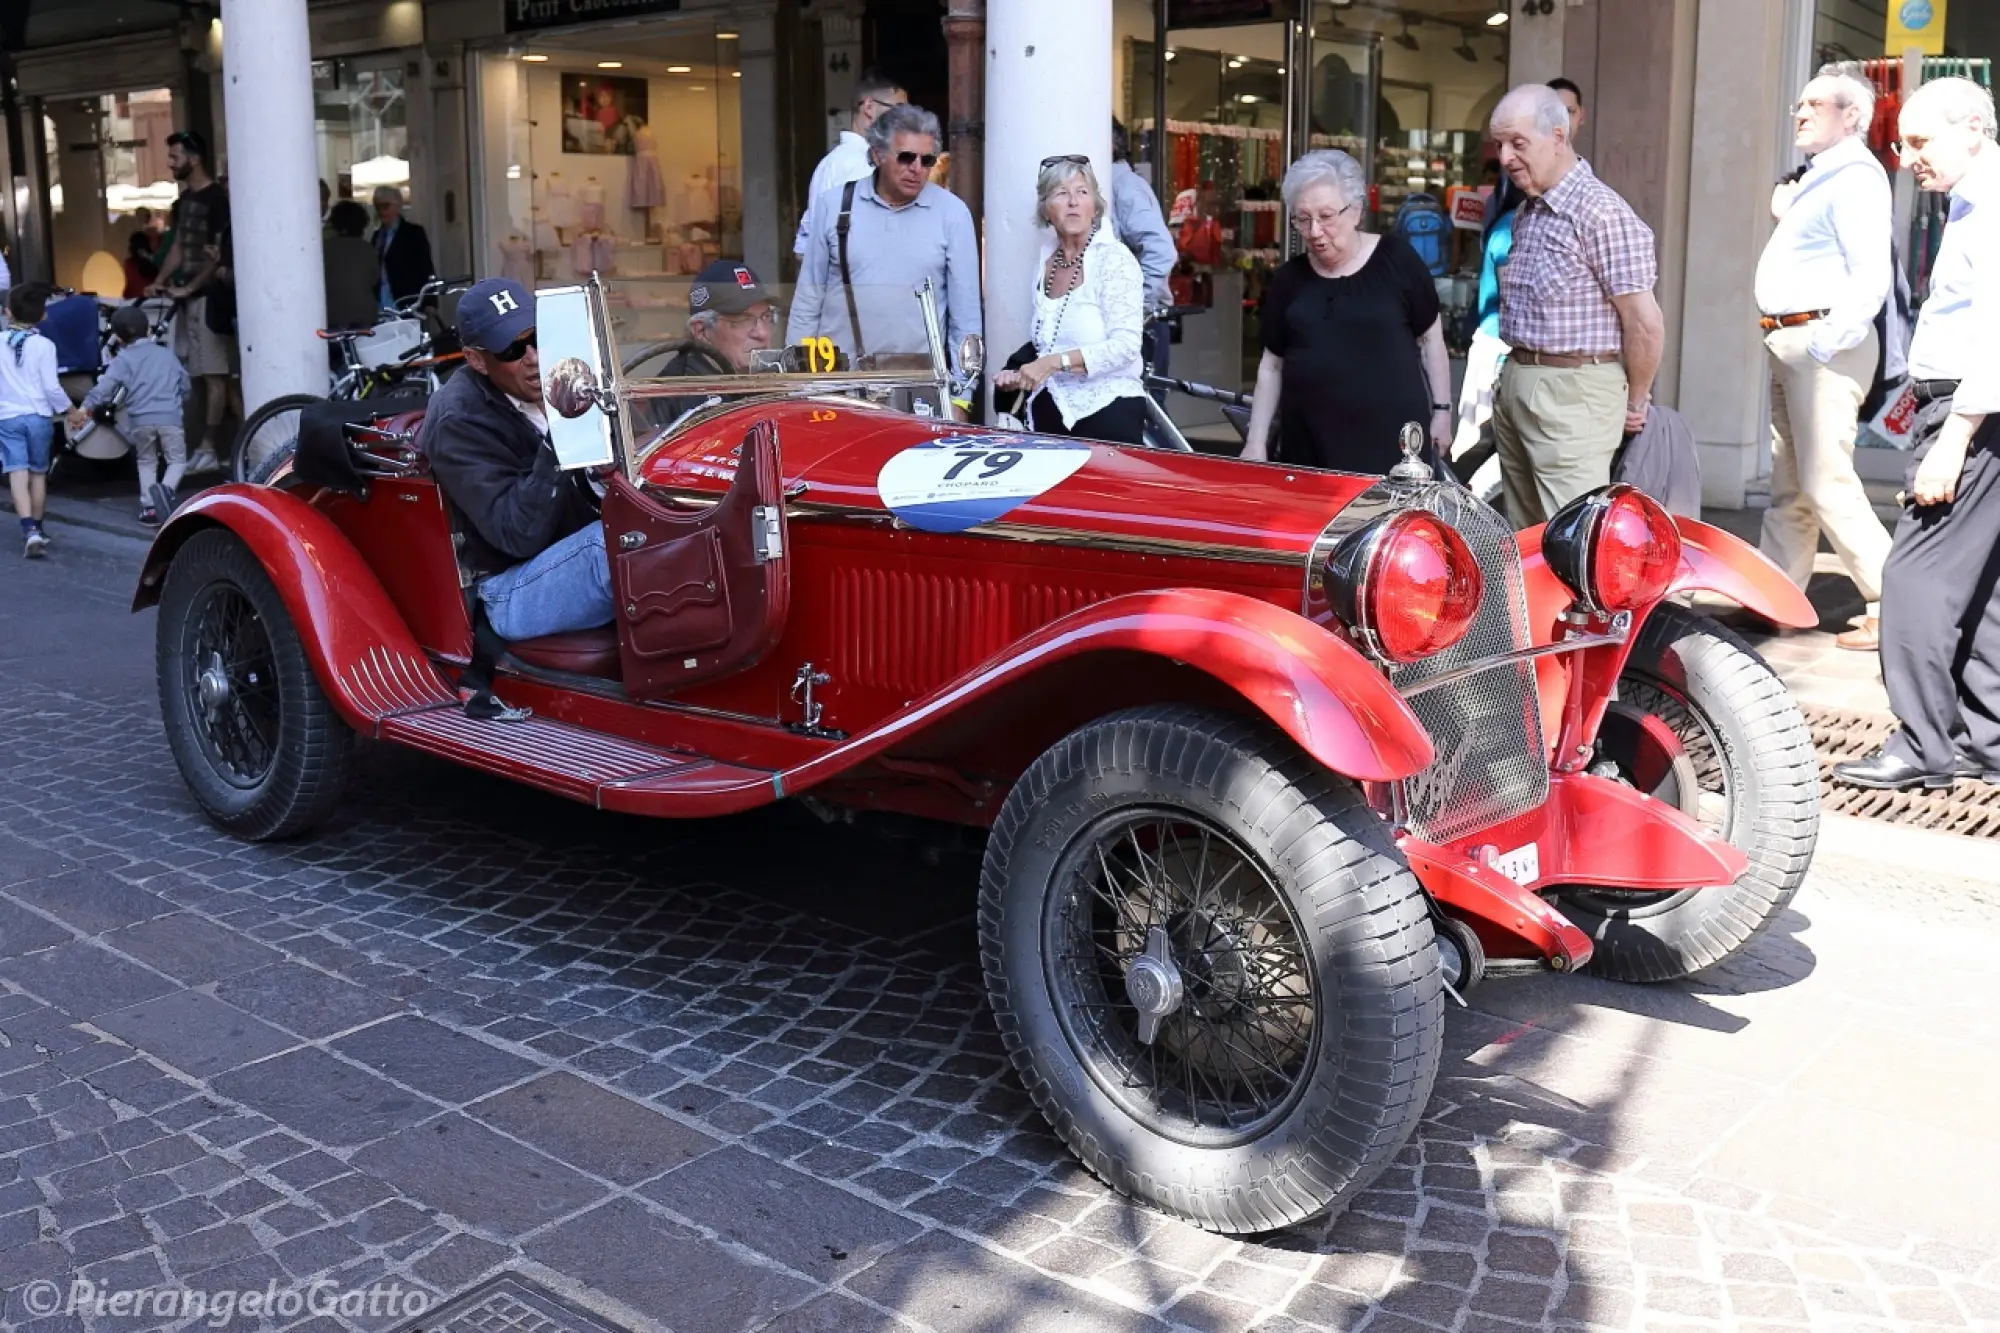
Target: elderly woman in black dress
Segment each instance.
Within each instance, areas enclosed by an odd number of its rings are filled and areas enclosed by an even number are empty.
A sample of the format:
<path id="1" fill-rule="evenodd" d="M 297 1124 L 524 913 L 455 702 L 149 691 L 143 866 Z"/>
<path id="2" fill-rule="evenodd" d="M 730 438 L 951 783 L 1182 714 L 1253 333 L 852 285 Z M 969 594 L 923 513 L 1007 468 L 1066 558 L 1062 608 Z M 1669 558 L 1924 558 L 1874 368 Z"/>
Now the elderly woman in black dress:
<path id="1" fill-rule="evenodd" d="M 1306 153 L 1285 173 L 1283 203 L 1306 248 L 1271 274 L 1261 307 L 1261 355 L 1244 458 L 1383 475 L 1401 458 L 1400 429 L 1408 422 L 1423 423 L 1432 449 L 1441 457 L 1451 438 L 1450 383 L 1438 299 L 1430 272 L 1411 247 L 1397 236 L 1366 233 L 1359 228 L 1368 196 L 1359 163 L 1338 149 Z"/>

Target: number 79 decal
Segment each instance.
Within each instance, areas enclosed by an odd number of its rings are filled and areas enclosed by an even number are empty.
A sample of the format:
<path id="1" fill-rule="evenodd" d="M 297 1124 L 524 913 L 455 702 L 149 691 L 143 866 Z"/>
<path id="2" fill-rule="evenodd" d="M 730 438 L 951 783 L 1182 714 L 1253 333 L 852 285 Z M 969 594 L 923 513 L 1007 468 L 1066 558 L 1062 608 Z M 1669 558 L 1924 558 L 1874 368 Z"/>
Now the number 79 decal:
<path id="1" fill-rule="evenodd" d="M 897 453 L 886 462 L 877 476 L 877 490 L 885 507 L 910 526 L 938 532 L 959 531 L 994 520 L 1068 479 L 1090 459 L 1092 449 L 1086 444 L 1007 433 L 944 437 Z"/>

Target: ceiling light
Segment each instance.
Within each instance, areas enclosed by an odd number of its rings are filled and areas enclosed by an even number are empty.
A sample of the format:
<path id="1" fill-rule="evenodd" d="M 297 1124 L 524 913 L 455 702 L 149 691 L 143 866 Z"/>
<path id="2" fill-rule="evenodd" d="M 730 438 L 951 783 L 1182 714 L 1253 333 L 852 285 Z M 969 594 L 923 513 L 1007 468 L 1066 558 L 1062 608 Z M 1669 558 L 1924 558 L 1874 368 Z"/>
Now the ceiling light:
<path id="1" fill-rule="evenodd" d="M 1249 104 L 1255 103 L 1260 100 L 1256 94 L 1241 94 L 1238 99 L 1240 103 Z"/>
<path id="2" fill-rule="evenodd" d="M 1509 15 L 1504 9 L 1489 16 L 1485 23 L 1489 27 L 1499 27 L 1508 23 Z"/>
<path id="3" fill-rule="evenodd" d="M 520 57 L 522 61 L 532 63 L 543 63 L 548 61 L 550 57 L 544 54 L 526 54 Z"/>
<path id="4" fill-rule="evenodd" d="M 1469 63 L 1477 61 L 1478 57 L 1476 51 L 1470 46 L 1469 35 L 1466 30 L 1461 29 L 1461 43 L 1452 49 L 1453 53 Z"/>
<path id="5" fill-rule="evenodd" d="M 1169 61 L 1175 60 L 1177 53 L 1175 50 L 1169 49 L 1164 54 L 1164 58 Z"/>
<path id="6" fill-rule="evenodd" d="M 705 91 L 705 86 L 701 85 L 690 85 L 687 89 L 688 91 L 697 93 Z"/>
<path id="7" fill-rule="evenodd" d="M 1234 69 L 1242 67 L 1245 62 L 1243 58 L 1239 57 L 1233 57 L 1228 60 L 1227 64 L 1228 68 Z"/>
<path id="8" fill-rule="evenodd" d="M 602 69 L 618 69 L 623 67 L 623 62 L 614 60 L 596 62 L 596 67 Z"/>
<path id="9" fill-rule="evenodd" d="M 1419 51 L 1419 43 L 1416 37 L 1411 33 L 1407 19 L 1403 25 L 1403 31 L 1393 39 L 1394 43 L 1410 51 Z"/>
<path id="10" fill-rule="evenodd" d="M 739 37 L 739 33 L 732 31 L 719 31 L 716 35 L 719 40 L 737 40 Z"/>
<path id="11" fill-rule="evenodd" d="M 668 74 L 686 74 L 691 73 L 691 67 L 687 65 L 671 65 L 667 67 Z"/>
<path id="12" fill-rule="evenodd" d="M 1286 72 L 1286 68 L 1282 66 L 1276 67 L 1276 73 L 1283 76 Z"/>
<path id="13" fill-rule="evenodd" d="M 731 78 L 741 79 L 742 75 L 741 70 L 731 71 Z"/>

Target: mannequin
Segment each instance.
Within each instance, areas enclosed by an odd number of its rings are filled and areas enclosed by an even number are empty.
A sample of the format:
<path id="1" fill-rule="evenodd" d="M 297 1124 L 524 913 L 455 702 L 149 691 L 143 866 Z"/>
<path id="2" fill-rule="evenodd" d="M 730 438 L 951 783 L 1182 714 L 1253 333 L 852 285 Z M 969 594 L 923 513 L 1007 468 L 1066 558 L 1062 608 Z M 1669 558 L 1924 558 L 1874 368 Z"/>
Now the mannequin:
<path id="1" fill-rule="evenodd" d="M 577 192 L 577 198 L 579 202 L 579 224 L 585 232 L 602 231 L 605 225 L 604 190 L 596 175 L 591 174 Z"/>
<path id="2" fill-rule="evenodd" d="M 559 244 L 568 243 L 568 233 L 579 226 L 576 196 L 560 172 L 551 172 L 547 178 L 545 195 L 546 199 L 545 211 L 548 222 L 556 229 Z"/>
<path id="3" fill-rule="evenodd" d="M 535 270 L 532 245 L 529 237 L 517 228 L 511 230 L 498 242 L 502 257 L 501 276 L 517 281 L 532 289 L 535 276 Z"/>
<path id="4" fill-rule="evenodd" d="M 651 240 L 659 234 L 659 227 L 654 210 L 667 202 L 650 126 L 643 122 L 637 122 L 633 137 L 635 153 L 628 167 L 626 201 L 628 207 L 643 211 L 645 215 L 644 235 Z"/>

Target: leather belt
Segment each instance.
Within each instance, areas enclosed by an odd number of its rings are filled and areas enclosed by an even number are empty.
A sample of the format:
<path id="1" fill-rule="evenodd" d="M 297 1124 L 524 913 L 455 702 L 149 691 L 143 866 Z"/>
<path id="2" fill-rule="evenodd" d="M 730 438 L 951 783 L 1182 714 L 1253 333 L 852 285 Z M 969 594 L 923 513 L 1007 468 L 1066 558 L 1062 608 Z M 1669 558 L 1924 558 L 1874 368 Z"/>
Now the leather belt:
<path id="1" fill-rule="evenodd" d="M 1911 380 L 1912 394 L 1920 405 L 1929 403 L 1938 399 L 1952 397 L 1961 381 L 1948 379 Z"/>
<path id="2" fill-rule="evenodd" d="M 1612 364 L 1622 361 L 1621 353 L 1546 352 L 1522 348 L 1511 348 L 1508 353 L 1508 359 L 1523 365 L 1557 368 L 1576 368 L 1588 365 Z"/>
<path id="3" fill-rule="evenodd" d="M 1767 332 L 1781 328 L 1797 327 L 1825 317 L 1830 311 L 1822 309 L 1775 315 L 1764 315 L 1759 318 L 1758 325 L 1760 329 Z"/>

